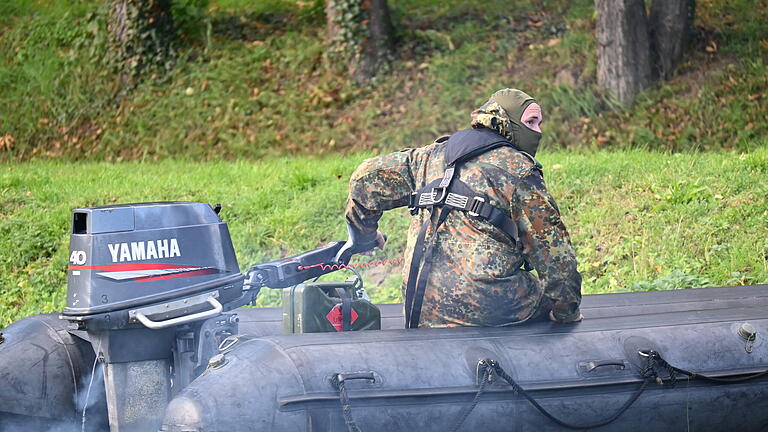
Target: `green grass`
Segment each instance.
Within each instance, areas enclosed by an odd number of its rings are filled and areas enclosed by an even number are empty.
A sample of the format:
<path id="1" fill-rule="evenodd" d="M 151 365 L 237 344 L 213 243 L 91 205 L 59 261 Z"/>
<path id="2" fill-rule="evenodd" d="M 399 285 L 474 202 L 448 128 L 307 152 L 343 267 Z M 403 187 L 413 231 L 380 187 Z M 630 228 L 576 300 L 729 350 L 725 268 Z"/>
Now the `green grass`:
<path id="1" fill-rule="evenodd" d="M 117 79 L 99 63 L 104 54 L 105 24 L 103 0 L 39 2 L 25 1 L 5 2 L 0 11 L 0 160 L 55 158 L 99 160 L 157 160 L 181 155 L 206 160 L 257 158 L 278 154 L 328 154 L 352 150 L 390 150 L 427 143 L 436 136 L 468 126 L 468 113 L 497 88 L 512 86 L 526 89 L 543 103 L 546 125 L 545 146 L 575 148 L 642 148 L 677 151 L 723 149 L 746 151 L 766 145 L 768 76 L 768 10 L 749 0 L 711 0 L 699 1 L 693 50 L 675 78 L 644 93 L 633 107 L 619 109 L 596 85 L 594 14 L 591 0 L 513 1 L 492 0 L 481 8 L 460 0 L 390 0 L 398 34 L 398 58 L 391 73 L 369 88 L 356 88 L 345 79 L 343 66 L 329 64 L 324 57 L 322 2 L 211 0 L 206 12 L 204 0 L 177 0 L 177 19 L 182 29 L 177 66 L 168 76 L 148 76 L 144 83 L 128 94 L 118 93 Z"/>
<path id="2" fill-rule="evenodd" d="M 74 208 L 104 204 L 164 200 L 186 200 L 223 204 L 222 218 L 228 223 L 242 270 L 253 264 L 309 250 L 331 240 L 344 239 L 343 209 L 348 177 L 365 155 L 346 156 L 269 158 L 260 161 L 218 162 L 169 161 L 146 163 L 74 163 L 43 161 L 0 165 L 0 202 L 4 216 L 0 221 L 0 327 L 25 315 L 59 310 L 64 306 L 70 211 Z M 669 154 L 636 150 L 627 151 L 545 152 L 540 156 L 549 188 L 558 202 L 573 239 L 584 280 L 583 292 L 590 293 L 669 289 L 768 282 L 768 184 L 763 180 L 768 173 L 768 148 L 748 153 L 697 153 Z M 400 268 L 363 272 L 374 301 L 399 302 Z M 408 212 L 399 210 L 386 214 L 381 229 L 389 235 L 389 246 L 376 257 L 398 258 L 403 251 Z M 278 292 L 262 293 L 260 305 L 277 305 Z"/>

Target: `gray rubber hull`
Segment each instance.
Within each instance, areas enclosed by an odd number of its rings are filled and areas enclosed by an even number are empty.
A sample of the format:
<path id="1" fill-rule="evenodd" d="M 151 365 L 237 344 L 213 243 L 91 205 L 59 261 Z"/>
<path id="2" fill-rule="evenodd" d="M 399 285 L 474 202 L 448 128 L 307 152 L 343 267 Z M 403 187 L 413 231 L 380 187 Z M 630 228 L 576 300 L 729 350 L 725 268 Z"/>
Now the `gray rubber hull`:
<path id="1" fill-rule="evenodd" d="M 86 408 L 85 426 L 87 431 L 106 431 L 107 406 L 104 397 L 104 386 L 100 367 L 96 367 L 96 373 L 92 380 L 91 373 L 94 369 L 95 356 L 91 344 L 67 331 L 67 322 L 52 314 L 25 317 L 2 330 L 3 340 L 0 344 L 0 432 L 50 431 L 55 432 L 72 432 L 81 430 L 83 409 Z"/>
<path id="2" fill-rule="evenodd" d="M 677 367 L 715 376 L 734 376 L 768 369 L 768 286 L 595 296 L 585 296 L 585 322 L 569 326 L 543 322 L 508 328 L 465 328 L 374 331 L 342 334 L 317 334 L 252 337 L 244 336 L 226 356 L 227 363 L 219 369 L 209 370 L 170 402 L 162 431 L 346 431 L 339 400 L 330 378 L 339 373 L 371 372 L 376 381 L 349 381 L 348 386 L 353 414 L 362 431 L 448 431 L 477 392 L 476 366 L 479 359 L 496 359 L 510 375 L 556 416 L 570 423 L 587 424 L 604 419 L 620 408 L 640 386 L 641 349 L 653 349 Z M 726 430 L 757 431 L 768 430 L 768 381 L 765 377 L 739 384 L 715 385 L 697 380 L 679 380 L 675 386 L 652 384 L 618 420 L 599 430 L 634 431 Z M 505 384 L 498 382 L 491 386 L 460 430 L 507 431 L 551 431 L 563 429 L 544 417 Z M 747 321 L 759 332 L 750 354 L 736 331 Z M 589 369 L 590 362 L 623 364 Z M 248 326 L 248 313 L 242 312 L 242 324 Z M 271 321 L 263 318 L 262 329 Z"/>

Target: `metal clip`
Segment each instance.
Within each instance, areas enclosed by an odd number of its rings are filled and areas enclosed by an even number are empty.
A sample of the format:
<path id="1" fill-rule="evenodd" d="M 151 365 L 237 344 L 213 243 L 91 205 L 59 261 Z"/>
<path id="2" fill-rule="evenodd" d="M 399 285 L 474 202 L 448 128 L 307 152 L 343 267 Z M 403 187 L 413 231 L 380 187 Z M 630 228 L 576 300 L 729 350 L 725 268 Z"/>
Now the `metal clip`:
<path id="1" fill-rule="evenodd" d="M 747 353 L 752 353 L 753 349 L 757 336 L 757 332 L 756 328 L 752 325 L 748 323 L 743 323 L 738 330 L 739 336 L 743 338 L 746 342 L 745 349 Z"/>
<path id="2" fill-rule="evenodd" d="M 223 353 L 228 350 L 232 348 L 239 340 L 239 338 L 236 334 L 231 336 L 226 337 L 228 338 L 223 339 L 218 348 L 219 352 Z"/>
<path id="3" fill-rule="evenodd" d="M 447 194 L 447 188 L 438 186 L 438 187 L 433 188 L 431 193 L 432 203 L 433 205 L 442 203 L 442 202 L 445 198 Z M 439 192 L 439 199 L 438 196 L 438 190 Z"/>
<path id="4" fill-rule="evenodd" d="M 479 216 L 479 212 L 482 208 L 485 202 L 485 199 L 481 197 L 474 197 L 472 203 L 468 212 L 469 215 L 474 216 Z"/>
<path id="5" fill-rule="evenodd" d="M 487 382 L 492 383 L 494 379 L 494 368 L 496 364 L 495 360 L 487 359 L 482 359 L 477 362 L 476 368 L 476 385 L 480 385 L 485 377 L 485 371 L 488 370 L 488 375 Z"/>

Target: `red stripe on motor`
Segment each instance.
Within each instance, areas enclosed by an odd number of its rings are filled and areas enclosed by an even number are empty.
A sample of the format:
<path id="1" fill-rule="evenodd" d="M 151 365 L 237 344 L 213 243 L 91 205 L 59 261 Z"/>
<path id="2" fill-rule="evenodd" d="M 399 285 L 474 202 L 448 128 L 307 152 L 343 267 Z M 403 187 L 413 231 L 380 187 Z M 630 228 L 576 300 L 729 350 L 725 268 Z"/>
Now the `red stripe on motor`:
<path id="1" fill-rule="evenodd" d="M 109 265 L 81 266 L 73 265 L 69 265 L 68 270 L 90 270 L 113 271 L 125 271 L 148 270 L 156 270 L 177 269 L 195 267 L 199 267 L 197 266 L 167 264 L 113 264 Z"/>
<path id="2" fill-rule="evenodd" d="M 159 276 L 155 276 L 143 277 L 134 279 L 135 281 L 140 282 L 153 281 L 169 279 L 178 278 L 182 278 L 186 277 L 207 275 L 217 273 L 217 269 L 200 269 L 202 270 L 191 271 L 166 275 Z"/>

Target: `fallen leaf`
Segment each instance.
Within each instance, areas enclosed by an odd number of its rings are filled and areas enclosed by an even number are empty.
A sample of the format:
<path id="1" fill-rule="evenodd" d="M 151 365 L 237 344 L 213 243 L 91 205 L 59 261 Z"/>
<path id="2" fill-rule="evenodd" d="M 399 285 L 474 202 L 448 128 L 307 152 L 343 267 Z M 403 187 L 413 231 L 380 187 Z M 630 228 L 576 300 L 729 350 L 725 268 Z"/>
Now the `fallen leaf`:
<path id="1" fill-rule="evenodd" d="M 3 136 L 0 136 L 0 149 L 4 149 L 11 150 L 13 146 L 15 139 L 12 135 L 8 134 L 7 134 Z"/>
<path id="2" fill-rule="evenodd" d="M 558 38 L 553 38 L 548 41 L 547 44 L 548 47 L 552 47 L 557 45 L 559 44 L 561 40 Z"/>

